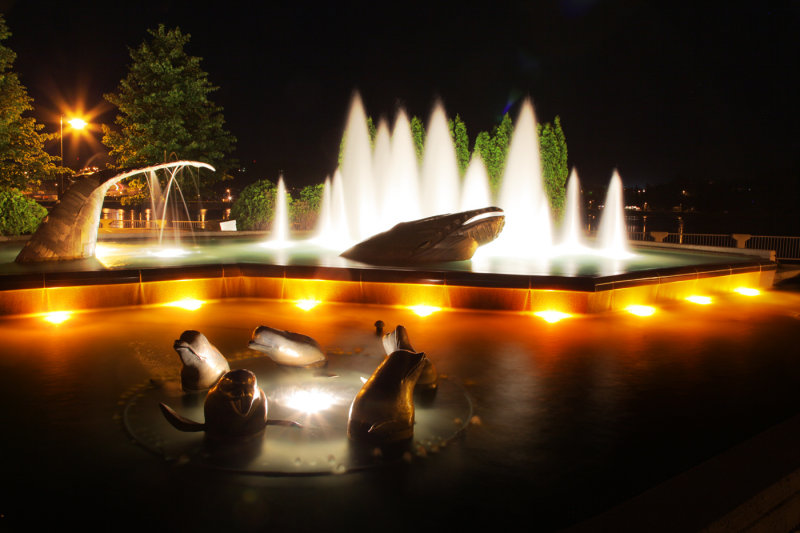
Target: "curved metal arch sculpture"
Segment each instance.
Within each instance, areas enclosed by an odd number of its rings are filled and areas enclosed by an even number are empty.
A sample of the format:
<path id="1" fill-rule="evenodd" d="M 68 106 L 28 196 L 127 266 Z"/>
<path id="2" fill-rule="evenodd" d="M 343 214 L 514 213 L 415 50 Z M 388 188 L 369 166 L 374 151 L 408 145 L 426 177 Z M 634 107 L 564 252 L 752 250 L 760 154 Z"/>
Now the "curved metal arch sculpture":
<path id="1" fill-rule="evenodd" d="M 206 163 L 193 161 L 176 161 L 134 169 L 118 170 L 105 170 L 87 176 L 79 180 L 66 192 L 61 200 L 51 211 L 14 260 L 18 263 L 82 259 L 94 257 L 99 223 L 104 198 L 109 188 L 124 179 L 142 173 L 172 168 L 180 169 L 184 167 L 205 168 L 215 172 L 215 168 Z"/>

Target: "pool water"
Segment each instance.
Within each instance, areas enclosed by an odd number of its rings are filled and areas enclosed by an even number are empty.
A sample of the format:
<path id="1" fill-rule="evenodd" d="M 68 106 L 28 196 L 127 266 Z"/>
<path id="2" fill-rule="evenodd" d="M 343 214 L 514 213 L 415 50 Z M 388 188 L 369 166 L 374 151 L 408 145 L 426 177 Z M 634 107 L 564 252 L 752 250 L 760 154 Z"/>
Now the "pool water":
<path id="1" fill-rule="evenodd" d="M 800 361 L 795 352 L 800 329 L 800 293 L 768 291 L 756 298 L 733 293 L 717 296 L 711 305 L 674 303 L 645 318 L 621 312 L 579 316 L 552 324 L 526 313 L 445 310 L 423 318 L 401 307 L 323 303 L 307 312 L 286 301 L 247 299 L 212 300 L 195 311 L 172 307 L 130 307 L 76 313 L 58 325 L 36 316 L 0 316 L 0 394 L 3 434 L 1 519 L 12 531 L 46 523 L 81 522 L 84 526 L 227 531 L 380 529 L 384 531 L 443 530 L 466 527 L 556 530 L 588 519 L 800 412 Z M 401 460 L 337 475 L 285 476 L 262 472 L 234 472 L 209 467 L 190 454 L 188 459 L 157 453 L 126 429 L 126 409 L 160 381 L 174 379 L 181 367 L 171 344 L 186 329 L 200 330 L 231 362 L 231 366 L 252 364 L 254 353 L 246 347 L 253 328 L 262 324 L 310 335 L 337 358 L 356 357 L 365 368 L 378 364 L 383 354 L 372 324 L 380 318 L 390 328 L 403 323 L 415 348 L 427 353 L 442 374 L 469 397 L 473 413 L 456 438 L 437 448 L 413 449 Z M 263 358 L 259 372 L 267 377 L 283 371 Z M 136 431 L 147 430 L 146 420 Z"/>

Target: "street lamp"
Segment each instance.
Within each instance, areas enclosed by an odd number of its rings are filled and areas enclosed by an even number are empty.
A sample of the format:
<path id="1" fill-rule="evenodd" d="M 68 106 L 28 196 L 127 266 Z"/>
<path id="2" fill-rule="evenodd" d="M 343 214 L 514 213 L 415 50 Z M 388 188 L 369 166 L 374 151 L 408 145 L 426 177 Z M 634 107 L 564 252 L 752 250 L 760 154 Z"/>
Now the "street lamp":
<path id="1" fill-rule="evenodd" d="M 78 118 L 74 118 L 67 121 L 68 124 L 75 130 L 83 130 L 88 124 L 85 120 Z M 63 134 L 64 116 L 63 113 L 60 117 L 60 159 L 61 157 L 60 165 L 64 167 L 63 160 Z M 63 183 L 64 179 L 63 172 L 60 176 L 60 187 L 59 196 L 63 194 L 64 185 Z"/>

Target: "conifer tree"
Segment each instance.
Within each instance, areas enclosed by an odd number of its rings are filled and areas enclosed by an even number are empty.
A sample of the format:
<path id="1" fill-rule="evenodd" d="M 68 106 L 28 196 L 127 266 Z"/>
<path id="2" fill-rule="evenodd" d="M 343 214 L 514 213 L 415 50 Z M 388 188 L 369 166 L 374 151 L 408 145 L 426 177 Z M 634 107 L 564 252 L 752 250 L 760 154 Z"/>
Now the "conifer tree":
<path id="1" fill-rule="evenodd" d="M 160 24 L 156 30 L 148 30 L 149 37 L 138 48 L 129 50 L 132 62 L 127 75 L 120 83 L 117 92 L 104 95 L 105 99 L 118 108 L 115 130 L 104 125 L 103 143 L 107 146 L 118 168 L 157 164 L 171 158 L 206 162 L 218 169 L 213 178 L 204 176 L 200 183 L 205 191 L 234 164 L 229 158 L 237 139 L 224 129 L 223 109 L 212 102 L 209 97 L 217 88 L 210 83 L 207 73 L 200 68 L 201 58 L 188 55 L 184 48 L 191 38 L 178 28 L 168 29 Z"/>
<path id="2" fill-rule="evenodd" d="M 448 121 L 451 137 L 454 143 L 460 176 L 464 175 L 469 164 L 470 159 L 469 140 L 465 124 L 457 113 L 455 118 Z"/>
<path id="3" fill-rule="evenodd" d="M 565 202 L 565 183 L 568 176 L 567 147 L 564 133 L 560 121 L 560 117 L 556 116 L 553 123 L 538 124 L 537 131 L 539 138 L 543 180 L 551 211 L 556 221 L 561 219 Z"/>

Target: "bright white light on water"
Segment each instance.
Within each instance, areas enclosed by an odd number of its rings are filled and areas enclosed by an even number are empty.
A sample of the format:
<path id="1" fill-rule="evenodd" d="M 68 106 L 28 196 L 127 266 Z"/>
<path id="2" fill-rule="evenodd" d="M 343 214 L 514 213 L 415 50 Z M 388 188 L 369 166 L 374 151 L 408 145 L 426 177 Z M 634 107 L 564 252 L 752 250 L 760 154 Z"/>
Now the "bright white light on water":
<path id="1" fill-rule="evenodd" d="M 43 317 L 44 320 L 49 322 L 53 324 L 60 324 L 67 320 L 71 318 L 73 312 L 67 311 L 56 311 L 54 312 L 46 313 Z"/>
<path id="2" fill-rule="evenodd" d="M 553 323 L 557 322 L 566 318 L 570 318 L 572 315 L 563 312 L 552 310 L 543 311 L 535 312 L 534 315 L 538 317 L 543 319 L 549 323 Z"/>
<path id="3" fill-rule="evenodd" d="M 740 294 L 747 296 L 755 296 L 760 295 L 760 291 L 758 289 L 746 287 L 739 287 L 735 289 L 734 290 L 734 291 Z"/>
<path id="4" fill-rule="evenodd" d="M 421 304 L 419 305 L 411 306 L 407 307 L 420 317 L 426 317 L 432 314 L 441 310 L 442 308 L 428 305 Z"/>
<path id="5" fill-rule="evenodd" d="M 181 300 L 170 302 L 163 305 L 173 307 L 178 307 L 187 310 L 193 311 L 199 309 L 205 303 L 204 301 L 190 298 L 186 298 Z"/>
<path id="6" fill-rule="evenodd" d="M 632 305 L 627 307 L 626 306 L 626 311 L 637 316 L 650 316 L 654 314 L 656 309 L 652 306 L 638 305 Z"/>
<path id="7" fill-rule="evenodd" d="M 295 305 L 299 308 L 305 311 L 309 311 L 321 303 L 321 300 L 307 299 L 303 299 L 296 302 L 295 301 Z"/>
<path id="8" fill-rule="evenodd" d="M 163 258 L 170 258 L 181 257 L 188 254 L 189 252 L 181 248 L 164 248 L 157 250 L 148 252 L 153 256 Z"/>
<path id="9" fill-rule="evenodd" d="M 695 304 L 706 305 L 712 303 L 712 298 L 708 296 L 693 295 L 685 298 L 687 300 Z"/>
<path id="10" fill-rule="evenodd" d="M 312 389 L 308 390 L 295 390 L 283 403 L 292 409 L 309 414 L 313 414 L 328 409 L 336 403 L 336 396 L 326 391 L 318 389 Z"/>

